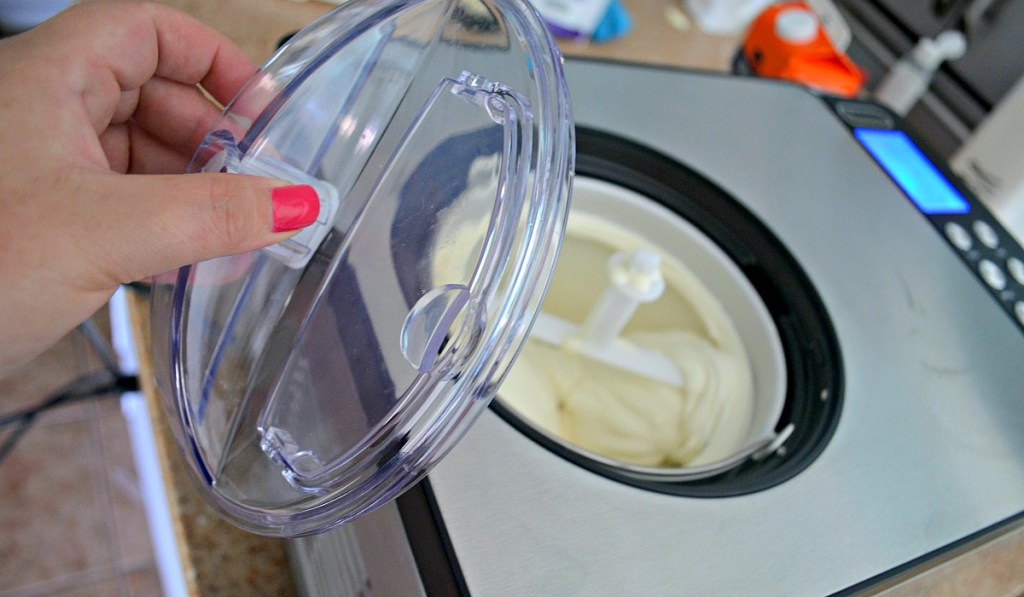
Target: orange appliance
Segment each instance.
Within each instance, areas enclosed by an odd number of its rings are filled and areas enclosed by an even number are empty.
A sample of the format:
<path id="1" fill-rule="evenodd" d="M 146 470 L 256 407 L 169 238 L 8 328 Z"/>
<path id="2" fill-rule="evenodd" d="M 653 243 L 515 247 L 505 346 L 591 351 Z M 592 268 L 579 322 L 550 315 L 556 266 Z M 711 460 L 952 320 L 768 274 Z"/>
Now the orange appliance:
<path id="1" fill-rule="evenodd" d="M 866 77 L 863 71 L 844 54 L 836 49 L 829 40 L 820 22 L 810 8 L 803 2 L 786 2 L 769 7 L 757 17 L 749 29 L 742 50 L 743 57 L 752 72 L 759 76 L 792 81 L 828 94 L 848 98 L 856 96 L 863 87 Z"/>

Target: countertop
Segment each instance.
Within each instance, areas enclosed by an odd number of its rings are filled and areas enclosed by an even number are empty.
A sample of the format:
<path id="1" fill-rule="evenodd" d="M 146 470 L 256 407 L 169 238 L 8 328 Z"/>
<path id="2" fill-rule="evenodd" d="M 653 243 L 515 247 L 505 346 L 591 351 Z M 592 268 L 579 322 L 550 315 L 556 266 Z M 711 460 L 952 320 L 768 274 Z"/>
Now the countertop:
<path id="1" fill-rule="evenodd" d="M 158 447 L 189 592 L 194 595 L 237 594 L 292 595 L 296 593 L 282 541 L 246 533 L 224 522 L 201 498 L 186 469 L 172 437 L 153 378 L 153 364 L 149 352 L 149 318 L 148 297 L 137 291 L 129 292 L 129 307 L 140 352 L 140 376 L 158 438 Z M 690 26 L 680 0 L 627 0 L 623 2 L 634 21 L 634 31 L 626 37 L 607 44 L 561 43 L 565 55 L 722 71 L 727 70 L 738 43 L 738 38 L 707 35 Z M 937 560 L 909 570 L 883 586 L 870 590 L 891 595 L 1024 595 L 1024 529 L 1019 525 L 993 533 L 967 544 Z M 200 19 L 238 43 L 257 64 L 267 60 L 283 36 L 293 32 L 332 8 L 332 4 L 286 0 L 161 0 Z"/>

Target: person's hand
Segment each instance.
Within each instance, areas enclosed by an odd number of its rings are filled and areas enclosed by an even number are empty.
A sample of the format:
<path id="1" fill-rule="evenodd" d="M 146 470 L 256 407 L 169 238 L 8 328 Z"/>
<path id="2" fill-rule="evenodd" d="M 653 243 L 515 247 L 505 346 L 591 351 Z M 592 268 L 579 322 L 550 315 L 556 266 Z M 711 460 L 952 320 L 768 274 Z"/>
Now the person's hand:
<path id="1" fill-rule="evenodd" d="M 256 69 L 230 41 L 187 16 L 155 3 L 113 2 L 76 6 L 29 32 L 0 42 L 0 377 L 40 353 L 102 306 L 119 284 L 135 281 L 209 258 L 248 251 L 280 241 L 315 219 L 320 205 L 312 188 L 268 179 L 226 174 L 179 174 L 221 111 L 198 90 L 198 84 L 220 103 L 228 102 Z"/>

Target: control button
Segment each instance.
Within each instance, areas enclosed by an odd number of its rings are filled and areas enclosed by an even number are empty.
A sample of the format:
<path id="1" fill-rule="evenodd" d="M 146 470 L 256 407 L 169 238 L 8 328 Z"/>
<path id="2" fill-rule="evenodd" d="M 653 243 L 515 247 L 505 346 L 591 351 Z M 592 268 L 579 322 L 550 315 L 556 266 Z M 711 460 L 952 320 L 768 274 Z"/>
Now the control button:
<path id="1" fill-rule="evenodd" d="M 883 108 L 877 105 L 860 102 L 854 102 L 840 101 L 835 104 L 836 113 L 850 126 L 857 128 L 891 129 L 895 127 L 895 123 L 889 113 Z"/>
<path id="2" fill-rule="evenodd" d="M 1020 323 L 1024 326 L 1024 301 L 1017 301 L 1014 305 L 1014 313 Z"/>
<path id="3" fill-rule="evenodd" d="M 953 245 L 962 251 L 967 251 L 971 249 L 973 245 L 973 241 L 971 236 L 965 228 L 956 222 L 948 222 L 944 228 L 946 236 Z"/>
<path id="4" fill-rule="evenodd" d="M 992 288 L 997 290 L 1001 290 L 1005 288 L 1007 281 L 1005 274 L 999 266 L 987 259 L 984 259 L 979 262 L 979 272 L 984 281 Z"/>
<path id="5" fill-rule="evenodd" d="M 1016 257 L 1010 257 L 1006 263 L 1007 268 L 1011 276 L 1020 284 L 1024 285 L 1024 263 Z"/>
<path id="6" fill-rule="evenodd" d="M 1000 241 L 998 233 L 986 222 L 982 220 L 978 220 L 973 223 L 972 227 L 975 234 L 982 244 L 991 249 L 995 249 L 999 244 Z"/>

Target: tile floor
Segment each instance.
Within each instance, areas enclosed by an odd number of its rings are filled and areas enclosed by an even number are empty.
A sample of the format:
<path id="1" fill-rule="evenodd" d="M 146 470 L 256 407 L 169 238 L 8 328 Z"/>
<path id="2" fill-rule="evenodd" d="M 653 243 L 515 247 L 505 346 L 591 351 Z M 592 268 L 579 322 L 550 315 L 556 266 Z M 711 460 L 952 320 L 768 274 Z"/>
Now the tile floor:
<path id="1" fill-rule="evenodd" d="M 127 428 L 116 395 L 108 396 L 55 409 L 38 418 L 7 459 L 0 464 L 0 597 L 47 595 L 90 596 L 139 596 L 160 595 L 160 586 L 137 481 Z M 79 376 L 103 368 L 81 333 L 76 331 L 13 377 L 0 381 L 0 416 L 36 404 Z M 1 443 L 10 430 L 0 430 Z"/>

